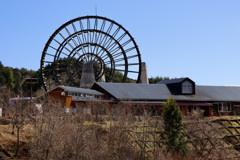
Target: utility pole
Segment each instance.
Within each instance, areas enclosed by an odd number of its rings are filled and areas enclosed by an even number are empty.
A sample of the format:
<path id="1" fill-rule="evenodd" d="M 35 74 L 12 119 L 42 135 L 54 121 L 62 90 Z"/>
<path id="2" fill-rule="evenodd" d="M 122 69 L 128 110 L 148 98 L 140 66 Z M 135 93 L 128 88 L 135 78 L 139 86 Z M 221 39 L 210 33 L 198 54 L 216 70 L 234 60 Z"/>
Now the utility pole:
<path id="1" fill-rule="evenodd" d="M 31 74 L 31 78 L 26 78 L 25 81 L 26 83 L 30 83 L 30 108 L 32 105 L 32 83 L 38 83 L 38 79 L 36 78 L 32 78 L 32 76 Z"/>

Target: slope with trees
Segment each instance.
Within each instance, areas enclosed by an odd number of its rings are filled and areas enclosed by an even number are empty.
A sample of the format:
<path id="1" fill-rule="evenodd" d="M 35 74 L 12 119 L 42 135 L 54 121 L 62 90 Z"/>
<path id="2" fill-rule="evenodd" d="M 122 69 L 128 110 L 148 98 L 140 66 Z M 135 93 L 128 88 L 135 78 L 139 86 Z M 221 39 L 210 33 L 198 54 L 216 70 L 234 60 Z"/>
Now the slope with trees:
<path id="1" fill-rule="evenodd" d="M 39 83 L 35 84 L 32 85 L 32 89 L 34 93 L 35 92 L 40 89 L 42 85 L 41 78 L 40 70 L 36 71 L 30 70 L 25 69 L 27 68 L 21 68 L 21 69 L 9 67 L 4 67 L 4 66 L 0 60 L 0 88 L 2 91 L 8 89 L 6 90 L 10 90 L 18 94 L 23 90 L 25 91 L 29 91 L 25 93 L 24 96 L 28 96 L 30 95 L 30 91 L 29 90 L 30 88 L 30 84 L 25 83 L 25 79 L 28 78 L 32 77 L 33 78 L 37 78 L 39 81 Z"/>

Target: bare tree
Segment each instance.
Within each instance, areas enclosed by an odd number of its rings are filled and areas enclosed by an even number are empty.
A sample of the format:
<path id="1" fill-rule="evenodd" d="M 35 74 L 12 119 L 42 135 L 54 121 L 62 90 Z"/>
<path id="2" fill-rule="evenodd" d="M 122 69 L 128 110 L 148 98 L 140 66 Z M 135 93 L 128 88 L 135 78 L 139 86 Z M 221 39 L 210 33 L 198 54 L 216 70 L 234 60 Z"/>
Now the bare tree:
<path id="1" fill-rule="evenodd" d="M 200 159 L 233 159 L 238 155 L 234 154 L 228 154 L 231 153 L 237 153 L 236 150 L 223 139 L 224 132 L 221 128 L 221 126 L 215 123 L 208 119 L 198 118 L 194 118 L 192 119 L 187 119 L 187 122 L 184 123 L 186 133 L 188 138 L 188 144 L 193 147 L 191 147 L 191 149 L 190 153 L 188 157 L 190 159 L 194 157 L 198 157 Z"/>
<path id="2" fill-rule="evenodd" d="M 6 116 L 10 118 L 11 119 L 12 131 L 13 136 L 15 133 L 15 127 L 16 129 L 16 135 L 17 139 L 16 146 L 16 152 L 14 156 L 17 156 L 19 151 L 20 145 L 20 133 L 23 128 L 24 127 L 27 116 L 26 116 L 28 111 L 27 110 L 27 109 L 29 105 L 29 100 L 25 99 L 21 96 L 17 95 L 17 96 L 12 92 L 9 90 L 8 90 L 1 95 L 0 103 L 6 108 L 4 108 Z M 16 98 L 11 101 L 9 100 L 12 98 L 14 97 Z M 22 93 L 21 91 L 20 93 Z"/>

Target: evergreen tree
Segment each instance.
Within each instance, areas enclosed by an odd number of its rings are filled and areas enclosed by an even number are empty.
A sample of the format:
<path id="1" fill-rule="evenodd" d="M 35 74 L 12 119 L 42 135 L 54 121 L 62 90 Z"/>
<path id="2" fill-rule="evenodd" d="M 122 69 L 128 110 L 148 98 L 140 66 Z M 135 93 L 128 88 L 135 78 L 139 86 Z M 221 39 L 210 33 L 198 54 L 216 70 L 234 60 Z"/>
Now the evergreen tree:
<path id="1" fill-rule="evenodd" d="M 34 78 L 38 78 L 39 82 L 40 83 L 33 84 L 32 87 L 33 90 L 31 91 L 35 92 L 42 87 L 43 84 L 41 74 L 40 69 L 37 71 L 28 70 L 25 68 L 21 68 L 21 69 L 9 67 L 4 67 L 0 60 L 0 87 L 5 86 L 17 93 L 21 90 L 25 91 L 29 90 L 30 86 L 25 83 L 24 84 L 24 79 L 27 78 L 31 77 Z"/>
<path id="2" fill-rule="evenodd" d="M 172 99 L 168 99 L 163 105 L 163 110 L 164 128 L 164 132 L 162 136 L 164 137 L 161 137 L 165 140 L 165 144 L 167 147 L 167 151 L 173 151 L 183 153 L 181 154 L 186 155 L 189 150 L 185 139 L 186 135 L 184 131 L 183 130 L 183 118 L 180 109 L 177 107 L 176 102 L 176 101 Z"/>
<path id="3" fill-rule="evenodd" d="M 14 89 L 15 93 L 19 92 L 21 85 L 22 80 L 22 76 L 19 70 L 20 69 L 15 68 L 13 71 L 14 83 Z"/>
<path id="4" fill-rule="evenodd" d="M 160 81 L 165 80 L 169 80 L 169 77 L 163 77 L 159 76 L 161 77 L 157 76 L 155 77 L 153 77 L 149 78 L 149 84 L 155 84 Z"/>
<path id="5" fill-rule="evenodd" d="M 4 86 L 6 81 L 4 75 L 5 69 L 2 63 L 1 62 L 0 60 L 0 86 Z"/>
<path id="6" fill-rule="evenodd" d="M 30 71 L 25 68 L 22 68 L 18 71 L 20 71 L 22 77 L 24 77 L 24 78 L 30 74 Z"/>
<path id="7" fill-rule="evenodd" d="M 8 67 L 6 69 L 6 84 L 9 89 L 13 90 L 14 86 L 14 81 L 12 68 Z"/>

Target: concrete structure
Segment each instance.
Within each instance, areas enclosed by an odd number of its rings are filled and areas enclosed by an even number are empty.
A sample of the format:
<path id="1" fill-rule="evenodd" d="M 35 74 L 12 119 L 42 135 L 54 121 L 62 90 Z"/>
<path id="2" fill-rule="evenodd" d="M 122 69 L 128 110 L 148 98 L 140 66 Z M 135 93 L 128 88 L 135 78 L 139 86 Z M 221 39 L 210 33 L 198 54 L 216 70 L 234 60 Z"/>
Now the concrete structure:
<path id="1" fill-rule="evenodd" d="M 80 87 L 83 88 L 91 88 L 92 84 L 93 85 L 95 81 L 95 76 L 94 71 L 93 64 L 92 62 L 88 62 L 84 64 L 83 67 L 82 74 L 80 82 Z"/>
<path id="2" fill-rule="evenodd" d="M 141 70 L 140 83 L 146 84 L 150 84 L 149 83 L 148 77 L 147 66 L 145 62 L 142 62 L 141 65 Z"/>

